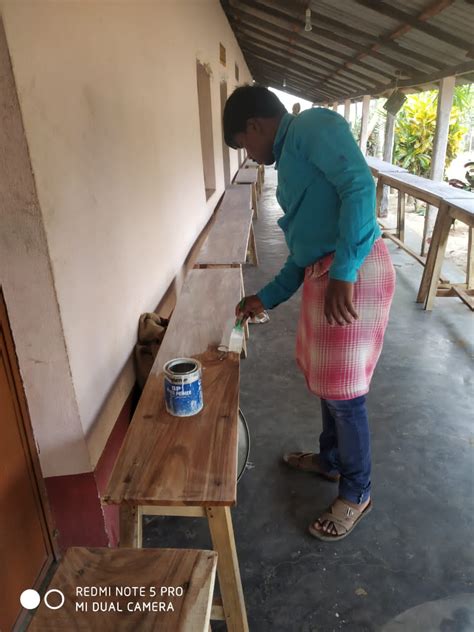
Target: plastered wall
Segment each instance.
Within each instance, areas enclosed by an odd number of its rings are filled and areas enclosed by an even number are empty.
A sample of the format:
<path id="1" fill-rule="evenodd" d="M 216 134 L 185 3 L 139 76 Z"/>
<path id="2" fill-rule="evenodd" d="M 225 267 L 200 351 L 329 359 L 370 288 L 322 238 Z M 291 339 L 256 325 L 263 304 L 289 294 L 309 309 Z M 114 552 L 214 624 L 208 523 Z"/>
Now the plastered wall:
<path id="1" fill-rule="evenodd" d="M 1 281 L 5 291 L 44 476 L 79 473 L 95 466 L 121 407 L 132 387 L 134 377 L 130 360 L 140 312 L 153 310 L 176 275 L 195 240 L 206 223 L 224 189 L 220 111 L 220 82 L 227 79 L 229 95 L 235 86 L 234 62 L 240 66 L 240 84 L 252 79 L 219 2 L 213 0 L 175 1 L 34 1 L 0 3 L 13 72 L 10 90 L 17 90 L 16 120 L 25 128 L 22 154 L 10 167 L 22 176 L 17 195 L 33 200 L 34 216 L 27 221 L 16 215 L 21 203 L 12 193 L 8 224 L 0 226 L 15 237 L 2 242 Z M 206 201 L 203 176 L 196 76 L 196 58 L 212 70 L 211 86 L 216 192 Z M 57 356 L 56 345 L 61 349 L 61 359 L 53 378 L 50 365 L 36 364 L 30 353 L 31 337 L 49 359 Z M 29 319 L 19 315 L 33 307 L 38 299 L 49 302 L 37 311 L 46 330 L 26 335 Z M 34 222 L 41 257 L 28 250 L 29 222 Z M 219 41 L 226 47 L 227 68 L 219 63 Z M 231 151 L 231 173 L 237 170 L 237 152 Z M 9 178 L 2 176 L 0 191 L 9 190 Z M 18 293 L 17 265 L 21 267 L 22 292 Z M 2 47 L 2 74 L 8 51 Z"/>

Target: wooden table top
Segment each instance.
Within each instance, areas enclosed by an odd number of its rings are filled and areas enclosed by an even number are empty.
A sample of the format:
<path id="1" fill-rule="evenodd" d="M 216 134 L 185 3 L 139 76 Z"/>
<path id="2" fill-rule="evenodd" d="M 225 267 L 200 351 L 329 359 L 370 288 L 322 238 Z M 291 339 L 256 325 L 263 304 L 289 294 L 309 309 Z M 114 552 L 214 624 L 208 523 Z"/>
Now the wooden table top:
<path id="1" fill-rule="evenodd" d="M 223 360 L 217 348 L 228 325 L 235 317 L 235 306 L 240 299 L 241 287 L 240 268 L 192 270 L 188 274 L 164 338 L 117 459 L 103 501 L 112 504 L 127 502 L 134 504 L 179 506 L 234 505 L 236 501 L 237 455 L 237 423 L 239 396 L 239 358 L 237 354 L 227 354 Z M 203 390 L 204 408 L 199 414 L 188 418 L 172 417 L 165 409 L 162 367 L 167 361 L 179 357 L 195 357 L 203 363 Z"/>
<path id="2" fill-rule="evenodd" d="M 118 549 L 71 547 L 67 551 L 47 589 L 60 590 L 64 595 L 64 605 L 57 609 L 50 609 L 42 601 L 28 628 L 28 632 L 67 632 L 71 631 L 90 632 L 153 632 L 157 630 L 171 632 L 194 632 L 207 630 L 212 601 L 217 560 L 216 552 L 193 549 Z M 182 597 L 160 592 L 170 587 L 183 587 Z M 57 592 L 48 596 L 48 604 L 59 605 L 60 596 Z M 90 588 L 103 588 L 103 594 L 99 596 L 90 595 Z M 85 603 L 84 610 L 76 610 L 77 603 Z M 129 592 L 135 587 L 136 594 Z"/>
<path id="3" fill-rule="evenodd" d="M 240 184 L 252 184 L 258 182 L 258 172 L 257 168 L 251 167 L 249 168 L 240 168 L 235 178 L 235 183 Z"/>
<path id="4" fill-rule="evenodd" d="M 251 206 L 251 185 L 239 185 L 228 186 L 221 204 L 216 213 L 216 217 L 207 237 L 202 246 L 195 265 L 241 265 L 245 263 L 247 258 L 247 249 L 253 213 Z"/>
<path id="5" fill-rule="evenodd" d="M 370 156 L 366 156 L 366 161 L 374 176 L 377 177 L 380 172 L 389 173 L 396 172 L 407 172 L 407 169 L 382 160 L 378 158 Z"/>
<path id="6" fill-rule="evenodd" d="M 399 189 L 430 204 L 438 205 L 445 200 L 469 198 L 472 193 L 451 186 L 445 182 L 441 182 L 418 176 L 408 173 L 395 173 L 380 173 L 384 183 Z"/>
<path id="7" fill-rule="evenodd" d="M 464 222 L 472 227 L 474 224 L 474 193 L 470 192 L 466 193 L 470 193 L 470 197 L 463 199 L 451 199 L 447 200 L 449 207 L 449 211 L 452 217 Z"/>
<path id="8" fill-rule="evenodd" d="M 256 161 L 249 159 L 247 159 L 243 166 L 245 168 L 258 168 L 260 165 Z"/>

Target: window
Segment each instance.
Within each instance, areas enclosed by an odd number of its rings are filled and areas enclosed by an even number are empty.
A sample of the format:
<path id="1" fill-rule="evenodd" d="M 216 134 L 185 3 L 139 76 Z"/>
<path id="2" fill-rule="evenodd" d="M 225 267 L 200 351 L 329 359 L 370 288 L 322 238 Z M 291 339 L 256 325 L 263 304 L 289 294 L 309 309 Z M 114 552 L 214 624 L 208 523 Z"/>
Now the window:
<path id="1" fill-rule="evenodd" d="M 209 70 L 202 64 L 198 60 L 197 65 L 197 85 L 199 112 L 200 130 L 204 180 L 207 201 L 215 191 L 216 185 L 214 155 L 214 149 L 212 125 L 211 90 L 211 86 Z"/>
<path id="2" fill-rule="evenodd" d="M 230 164 L 230 156 L 229 147 L 225 144 L 223 129 L 222 132 L 222 143 L 223 157 L 224 179 L 225 184 L 226 188 L 230 183 L 231 181 Z M 221 120 L 222 122 L 224 109 L 227 98 L 227 84 L 224 80 L 220 85 L 221 111 Z"/>
<path id="3" fill-rule="evenodd" d="M 220 61 L 223 66 L 226 66 L 226 50 L 224 46 L 220 43 L 219 45 L 220 49 L 220 53 L 219 55 Z"/>

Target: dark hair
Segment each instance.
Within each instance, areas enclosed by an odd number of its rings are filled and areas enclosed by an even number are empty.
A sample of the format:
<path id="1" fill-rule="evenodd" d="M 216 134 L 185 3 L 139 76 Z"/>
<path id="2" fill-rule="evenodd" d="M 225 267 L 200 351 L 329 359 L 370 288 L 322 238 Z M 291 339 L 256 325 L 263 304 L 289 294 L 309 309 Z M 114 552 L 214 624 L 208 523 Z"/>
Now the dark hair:
<path id="1" fill-rule="evenodd" d="M 275 94 L 263 86 L 255 86 L 245 85 L 236 88 L 226 102 L 223 115 L 224 138 L 227 145 L 235 149 L 237 148 L 234 138 L 235 134 L 246 130 L 247 121 L 251 118 L 271 118 L 276 116 L 285 114 L 287 110 Z"/>

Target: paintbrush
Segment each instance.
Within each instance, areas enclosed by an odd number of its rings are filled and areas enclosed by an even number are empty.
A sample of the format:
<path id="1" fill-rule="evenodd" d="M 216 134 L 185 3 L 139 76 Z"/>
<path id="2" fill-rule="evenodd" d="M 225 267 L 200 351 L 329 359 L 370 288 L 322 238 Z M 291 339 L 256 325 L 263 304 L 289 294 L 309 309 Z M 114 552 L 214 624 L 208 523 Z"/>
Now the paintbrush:
<path id="1" fill-rule="evenodd" d="M 244 316 L 236 319 L 235 323 L 230 336 L 228 348 L 230 352 L 234 352 L 240 354 L 242 351 L 245 336 L 244 325 Z M 239 308 L 243 309 L 245 302 L 244 297 L 239 304 Z"/>

